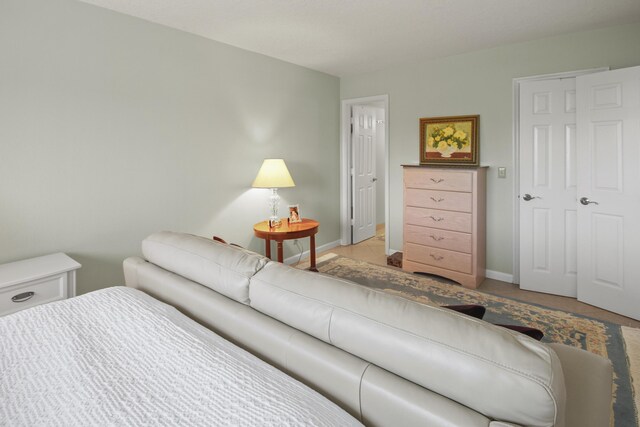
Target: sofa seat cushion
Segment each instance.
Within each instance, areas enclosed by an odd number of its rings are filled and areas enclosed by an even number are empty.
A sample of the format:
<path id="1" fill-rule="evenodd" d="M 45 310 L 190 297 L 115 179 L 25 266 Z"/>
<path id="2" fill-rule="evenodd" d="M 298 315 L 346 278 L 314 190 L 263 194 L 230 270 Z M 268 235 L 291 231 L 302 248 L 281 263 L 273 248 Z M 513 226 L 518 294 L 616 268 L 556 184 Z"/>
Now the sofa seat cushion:
<path id="1" fill-rule="evenodd" d="M 245 304 L 249 304 L 249 279 L 270 261 L 266 258 L 253 252 L 238 247 L 216 242 L 210 239 L 182 233 L 163 231 L 151 235 L 142 241 L 143 256 L 150 262 L 165 269 L 208 287 L 234 300 Z"/>
<path id="2" fill-rule="evenodd" d="M 428 306 L 363 287 L 351 282 L 320 274 L 293 269 L 277 263 L 270 263 L 252 277 L 250 287 L 250 305 L 257 310 L 377 365 L 404 378 L 465 405 L 493 419 L 528 426 L 564 426 L 565 392 L 562 369 L 558 357 L 549 347 L 521 334 L 449 310 Z"/>

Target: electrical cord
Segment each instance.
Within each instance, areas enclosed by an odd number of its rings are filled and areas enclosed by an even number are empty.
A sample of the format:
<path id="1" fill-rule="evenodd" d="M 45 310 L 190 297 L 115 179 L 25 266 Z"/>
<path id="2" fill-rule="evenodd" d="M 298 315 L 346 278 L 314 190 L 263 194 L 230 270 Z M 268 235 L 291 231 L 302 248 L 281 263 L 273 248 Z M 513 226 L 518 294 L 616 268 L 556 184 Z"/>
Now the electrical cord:
<path id="1" fill-rule="evenodd" d="M 303 249 L 302 245 L 299 240 L 296 239 L 294 243 L 296 247 L 300 250 L 300 253 L 299 258 L 296 264 L 296 265 L 300 263 L 303 253 Z"/>

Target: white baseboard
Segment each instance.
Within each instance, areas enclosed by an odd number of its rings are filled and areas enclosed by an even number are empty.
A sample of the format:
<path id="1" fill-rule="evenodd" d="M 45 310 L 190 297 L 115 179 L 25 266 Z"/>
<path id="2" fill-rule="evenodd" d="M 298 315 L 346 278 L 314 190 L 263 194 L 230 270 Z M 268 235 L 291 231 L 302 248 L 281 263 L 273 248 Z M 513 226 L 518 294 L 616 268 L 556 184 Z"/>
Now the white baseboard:
<path id="1" fill-rule="evenodd" d="M 298 254 L 284 259 L 284 264 L 292 264 L 298 262 L 298 259 L 304 260 L 308 258 L 310 254 L 310 250 L 307 250 L 302 253 L 302 257 Z M 330 242 L 326 244 L 316 247 L 316 254 L 324 251 L 329 250 L 341 245 L 341 240 L 335 240 L 337 241 Z"/>
<path id="2" fill-rule="evenodd" d="M 403 253 L 402 252 L 402 250 L 400 250 L 389 248 L 389 252 L 386 255 L 388 256 L 393 254 L 397 252 Z"/>
<path id="3" fill-rule="evenodd" d="M 513 276 L 514 275 L 501 272 L 490 270 L 486 270 L 486 278 L 497 280 L 509 283 L 513 283 Z"/>

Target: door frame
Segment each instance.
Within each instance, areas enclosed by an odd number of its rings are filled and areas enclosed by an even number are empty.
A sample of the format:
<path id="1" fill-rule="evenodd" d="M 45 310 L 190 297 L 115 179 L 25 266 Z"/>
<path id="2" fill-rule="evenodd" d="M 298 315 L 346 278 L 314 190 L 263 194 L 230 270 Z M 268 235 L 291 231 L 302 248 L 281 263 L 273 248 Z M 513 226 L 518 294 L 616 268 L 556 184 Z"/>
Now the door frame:
<path id="1" fill-rule="evenodd" d="M 561 78 L 574 78 L 582 75 L 600 72 L 609 71 L 610 67 L 603 67 L 573 71 L 547 74 L 516 78 L 512 79 L 512 93 L 513 97 L 512 112 L 512 151 L 513 155 L 512 159 L 513 165 L 513 227 L 512 231 L 513 235 L 513 278 L 512 282 L 516 284 L 520 283 L 520 239 L 519 230 L 520 226 L 519 191 L 519 160 L 520 144 L 519 131 L 520 111 L 519 107 L 520 101 L 520 83 L 527 81 L 549 80 Z"/>
<path id="2" fill-rule="evenodd" d="M 389 256 L 389 219 L 390 217 L 389 194 L 389 94 L 355 98 L 341 100 L 340 125 L 340 236 L 340 241 L 341 245 L 352 245 L 351 218 L 350 214 L 352 205 L 351 184 L 351 179 L 349 167 L 351 160 L 351 107 L 355 105 L 368 104 L 375 102 L 382 102 L 385 111 L 384 124 L 384 137 L 385 169 L 384 173 L 385 179 L 384 191 L 385 195 L 385 254 Z"/>

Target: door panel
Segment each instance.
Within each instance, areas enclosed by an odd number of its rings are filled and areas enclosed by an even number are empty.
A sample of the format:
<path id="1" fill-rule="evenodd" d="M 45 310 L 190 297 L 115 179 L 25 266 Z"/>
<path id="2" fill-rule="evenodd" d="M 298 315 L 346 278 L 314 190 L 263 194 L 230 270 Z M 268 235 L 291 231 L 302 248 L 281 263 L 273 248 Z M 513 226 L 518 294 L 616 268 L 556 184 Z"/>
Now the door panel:
<path id="1" fill-rule="evenodd" d="M 353 244 L 375 236 L 376 228 L 376 217 L 375 213 L 376 205 L 376 161 L 375 157 L 376 149 L 376 122 L 375 109 L 371 107 L 359 106 L 352 106 L 352 113 L 353 122 L 352 145 L 353 195 Z"/>
<path id="2" fill-rule="evenodd" d="M 549 186 L 550 158 L 551 152 L 550 148 L 551 130 L 551 126 L 546 125 L 542 126 L 538 125 L 533 127 L 534 134 L 533 139 L 533 169 L 534 173 L 533 182 L 533 187 L 537 188 Z"/>
<path id="3" fill-rule="evenodd" d="M 621 191 L 622 177 L 622 141 L 621 136 L 622 121 L 610 121 L 606 122 L 592 123 L 591 133 L 593 140 L 592 146 L 593 152 L 593 168 L 591 172 L 593 180 L 593 187 L 599 190 Z"/>
<path id="4" fill-rule="evenodd" d="M 640 320 L 640 222 L 637 217 L 640 210 L 640 67 L 635 67 L 577 77 L 578 155 L 578 198 L 585 197 L 596 203 L 577 204 L 578 244 L 578 299 L 585 302 Z"/>
<path id="5" fill-rule="evenodd" d="M 575 221 L 577 177 L 576 160 L 576 124 L 575 120 L 576 102 L 575 79 L 556 79 L 550 80 L 523 82 L 520 87 L 520 281 L 520 287 L 524 289 L 576 297 L 576 256 L 575 229 L 568 229 Z M 527 201 L 522 197 L 528 193 L 534 198 Z"/>
<path id="6" fill-rule="evenodd" d="M 622 217 L 610 215 L 594 214 L 592 217 L 592 232 L 594 237 L 592 241 L 592 245 L 593 257 L 595 262 L 593 279 L 597 284 L 614 286 L 618 288 L 622 287 L 623 270 L 622 255 L 623 254 Z"/>
<path id="7" fill-rule="evenodd" d="M 565 238 L 564 240 L 565 246 L 564 250 L 565 254 L 565 275 L 575 277 L 577 273 L 577 210 L 565 210 Z"/>
<path id="8" fill-rule="evenodd" d="M 534 271 L 539 272 L 549 273 L 551 269 L 550 266 L 550 248 L 551 244 L 550 239 L 550 209 L 533 208 L 533 267 Z"/>
<path id="9" fill-rule="evenodd" d="M 576 191 L 577 185 L 576 146 L 576 124 L 567 124 L 565 127 L 565 136 L 564 140 L 565 144 L 565 188 L 568 190 Z"/>

